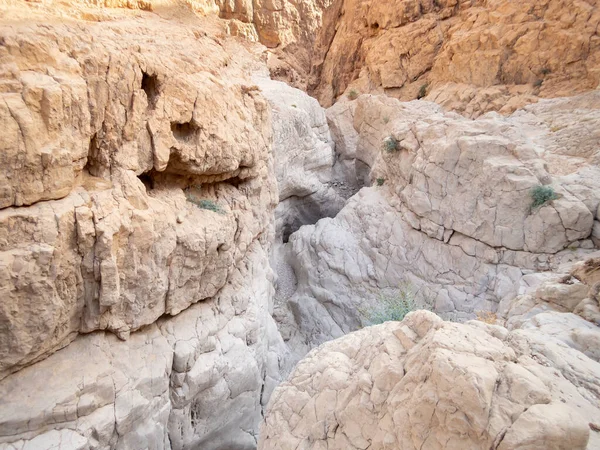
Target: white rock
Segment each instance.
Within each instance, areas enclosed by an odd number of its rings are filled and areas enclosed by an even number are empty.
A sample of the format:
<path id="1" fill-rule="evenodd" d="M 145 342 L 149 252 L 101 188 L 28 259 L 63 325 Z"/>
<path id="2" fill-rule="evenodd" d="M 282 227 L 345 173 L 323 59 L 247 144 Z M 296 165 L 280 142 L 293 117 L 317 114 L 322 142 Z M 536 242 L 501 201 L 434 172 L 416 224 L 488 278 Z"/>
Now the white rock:
<path id="1" fill-rule="evenodd" d="M 537 331 L 519 331 L 510 333 L 500 327 L 479 322 L 464 324 L 445 322 L 430 312 L 418 311 L 410 314 L 401 322 L 390 322 L 358 331 L 324 344 L 311 352 L 299 363 L 288 379 L 275 390 L 262 425 L 259 450 L 307 448 L 381 449 L 388 448 L 419 449 L 478 449 L 498 446 L 508 449 L 525 447 L 539 449 L 593 449 L 600 443 L 600 439 L 588 426 L 588 422 L 596 420 L 600 411 L 595 395 L 600 385 L 599 364 L 560 342 Z M 571 366 L 564 367 L 563 360 Z"/>

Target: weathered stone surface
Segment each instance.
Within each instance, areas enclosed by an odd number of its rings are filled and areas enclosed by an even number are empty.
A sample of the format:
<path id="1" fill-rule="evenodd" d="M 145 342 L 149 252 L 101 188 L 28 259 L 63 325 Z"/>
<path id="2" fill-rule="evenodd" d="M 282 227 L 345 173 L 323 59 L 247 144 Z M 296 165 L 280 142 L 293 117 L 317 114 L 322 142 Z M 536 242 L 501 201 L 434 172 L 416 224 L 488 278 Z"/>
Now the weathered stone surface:
<path id="1" fill-rule="evenodd" d="M 519 291 L 520 295 L 516 297 L 507 297 L 499 305 L 498 312 L 509 329 L 520 328 L 542 328 L 545 333 L 553 335 L 573 346 L 592 357 L 597 359 L 597 355 L 590 349 L 596 345 L 597 334 L 593 325 L 600 326 L 600 280 L 599 276 L 600 260 L 596 251 L 590 259 L 561 267 L 554 274 L 532 274 L 523 278 L 523 285 Z M 541 282 L 530 284 L 529 280 L 533 277 L 538 277 Z"/>
<path id="2" fill-rule="evenodd" d="M 594 265 L 579 268 L 569 285 L 540 272 L 583 257 L 597 246 L 600 199 L 598 94 L 536 104 L 506 119 L 492 114 L 472 123 L 429 104 L 400 106 L 396 100 L 365 96 L 338 104 L 327 113 L 307 94 L 255 75 L 267 71 L 306 87 L 308 70 L 313 70 L 312 88 L 319 92 L 342 48 L 364 49 L 338 61 L 342 74 L 324 91 L 332 99 L 351 85 L 363 92 L 381 90 L 401 98 L 413 98 L 425 78 L 430 99 L 473 117 L 487 110 L 510 111 L 541 96 L 562 95 L 589 88 L 597 79 L 596 40 L 591 36 L 597 13 L 581 4 L 559 20 L 552 8 L 565 6 L 556 0 L 530 12 L 521 4 L 420 5 L 401 1 L 393 11 L 382 2 L 221 0 L 81 1 L 1 2 L 0 7 L 0 120 L 6 132 L 0 137 L 0 293 L 0 449 L 253 449 L 266 402 L 289 366 L 313 346 L 362 326 L 361 308 L 408 281 L 418 289 L 418 300 L 453 318 L 464 319 L 494 308 L 502 298 L 508 306 L 507 326 L 526 328 L 517 332 L 476 323 L 467 332 L 425 314 L 384 343 L 390 357 L 352 352 L 353 361 L 335 356 L 334 368 L 320 382 L 332 388 L 318 403 L 338 407 L 329 395 L 354 376 L 353 364 L 370 360 L 373 382 L 366 414 L 354 412 L 352 400 L 343 406 L 338 446 L 364 448 L 374 426 L 413 422 L 410 440 L 433 439 L 442 447 L 444 433 L 455 433 L 465 422 L 451 409 L 459 405 L 472 425 L 451 446 L 484 445 L 507 449 L 523 445 L 583 448 L 590 432 L 585 423 L 558 401 L 574 405 L 587 421 L 598 413 L 589 406 L 597 393 L 597 369 L 579 354 L 598 360 L 598 332 L 592 322 L 600 317 Z M 411 362 L 400 355 L 421 346 L 412 380 L 428 388 L 423 374 L 439 368 L 430 361 L 453 364 L 466 374 L 457 381 L 471 397 L 444 388 L 453 405 L 442 403 L 439 428 L 423 419 L 432 405 L 416 395 L 401 399 L 417 416 L 392 415 L 391 422 L 370 420 Z M 564 29 L 555 53 L 560 60 L 538 87 L 532 77 L 552 59 L 541 57 L 538 37 Z M 552 185 L 560 197 L 532 211 L 527 190 L 535 184 Z M 337 213 L 348 196 L 370 183 L 337 216 L 292 234 L 290 245 L 278 245 L 302 225 Z M 482 29 L 497 21 L 496 9 L 509 13 L 486 42 L 478 42 Z M 332 428 L 311 425 L 309 438 L 320 442 Z M 302 435 L 306 407 L 287 420 Z M 460 59 L 475 53 L 488 64 L 469 68 Z M 541 15 L 549 27 L 535 35 L 532 16 Z M 574 27 L 579 27 L 573 48 L 561 48 Z M 349 44 L 338 41 L 363 17 Z M 385 140 L 396 143 L 389 153 L 380 150 Z M 496 379 L 505 390 L 489 391 Z M 498 54 L 506 55 L 493 75 Z M 538 58 L 524 65 L 526 52 Z M 386 433 L 374 442 L 392 442 Z M 550 374 L 562 381 L 550 386 Z M 599 443 L 592 432 L 589 446 Z"/>
<path id="3" fill-rule="evenodd" d="M 7 130 L 17 127 L 18 135 L 5 135 L 1 175 L 6 182 L 1 201 L 3 206 L 39 203 L 27 208 L 6 208 L 0 212 L 0 261 L 5 299 L 0 307 L 0 377 L 65 345 L 80 332 L 108 329 L 123 337 L 166 314 L 175 315 L 192 304 L 215 295 L 226 284 L 233 267 L 241 261 L 249 245 L 259 238 L 266 246 L 276 197 L 270 150 L 271 131 L 269 107 L 257 88 L 242 79 L 259 64 L 249 52 L 232 43 L 223 46 L 201 32 L 200 21 L 191 27 L 169 26 L 159 18 L 130 19 L 125 16 L 113 23 L 11 24 L 2 27 L 5 68 L 2 97 L 13 112 L 6 117 Z M 53 148 L 67 156 L 56 159 Z M 230 67 L 228 58 L 241 58 Z M 128 39 L 118 38 L 126 30 Z"/>
<path id="4" fill-rule="evenodd" d="M 296 291 L 288 296 L 289 315 L 281 314 L 277 318 L 291 347 L 301 355 L 314 346 L 364 325 L 363 311 L 375 302 L 381 294 L 392 295 L 405 283 L 412 284 L 419 301 L 445 316 L 461 319 L 475 318 L 479 312 L 495 311 L 501 299 L 510 300 L 522 293 L 523 277 L 531 271 L 556 270 L 560 264 L 581 259 L 594 250 L 589 238 L 597 209 L 595 183 L 600 177 L 597 164 L 598 149 L 594 150 L 595 133 L 581 135 L 576 145 L 549 130 L 551 121 L 575 121 L 576 117 L 568 105 L 578 105 L 578 113 L 594 124 L 599 121 L 597 93 L 578 98 L 541 102 L 507 118 L 491 113 L 473 122 L 453 113 L 443 113 L 438 105 L 421 102 L 404 103 L 382 96 L 361 96 L 357 101 L 341 101 L 327 112 L 335 136 L 348 136 L 340 141 L 339 160 L 345 161 L 346 172 L 376 185 L 360 190 L 334 219 L 324 219 L 293 234 L 285 251 L 295 271 Z M 531 188 L 539 185 L 551 185 L 559 197 L 537 208 L 532 207 Z M 571 304 L 565 311 L 572 311 L 587 294 L 587 288 L 570 296 L 558 291 L 554 297 Z M 339 131 L 351 128 L 355 134 Z M 386 150 L 387 140 L 393 145 Z"/>
<path id="5" fill-rule="evenodd" d="M 234 269 L 227 286 L 215 297 L 190 308 L 173 318 L 165 318 L 131 335 L 127 341 L 121 341 L 111 334 L 98 332 L 83 336 L 43 361 L 9 376 L 0 383 L 0 449 L 51 449 L 53 440 L 62 439 L 62 448 L 179 449 L 199 447 L 209 449 L 254 448 L 256 444 L 257 426 L 262 410 L 279 378 L 286 351 L 268 311 L 273 293 L 270 269 L 265 263 L 267 255 L 256 242 L 251 247 L 241 264 Z"/>
<path id="6" fill-rule="evenodd" d="M 406 100 L 424 96 L 449 108 L 473 117 L 492 110 L 509 113 L 541 97 L 566 96 L 596 88 L 600 80 L 598 50 L 600 43 L 595 35 L 600 16 L 595 4 L 569 2 L 561 0 L 511 2 L 502 0 L 488 2 L 426 1 L 399 0 L 391 3 L 383 0 L 337 0 L 323 15 L 323 25 L 316 40 L 309 86 L 323 105 L 329 106 L 342 94 L 353 89 L 363 93 L 380 92 Z"/>
<path id="7" fill-rule="evenodd" d="M 260 432 L 259 449 L 377 449 L 392 448 L 415 449 L 479 449 L 496 447 L 500 449 L 526 448 L 537 449 L 594 449 L 600 442 L 599 433 L 587 426 L 600 415 L 597 398 L 600 385 L 599 364 L 554 338 L 527 330 L 508 331 L 504 328 L 475 321 L 464 324 L 445 322 L 430 312 L 418 311 L 410 314 L 401 322 L 390 322 L 358 331 L 320 346 L 299 363 L 289 379 L 276 388 Z"/>
<path id="8" fill-rule="evenodd" d="M 286 350 L 272 317 L 274 288 L 268 253 L 274 234 L 273 212 L 278 198 L 271 150 L 272 130 L 270 105 L 249 78 L 257 68 L 267 69 L 251 48 L 232 39 L 210 37 L 225 28 L 194 16 L 188 9 L 173 8 L 174 20 L 148 13 L 102 9 L 77 3 L 71 10 L 49 2 L 37 5 L 2 5 L 2 12 L 15 13 L 2 26 L 0 95 L 7 114 L 1 116 L 11 134 L 2 137 L 0 237 L 0 397 L 0 449 L 204 449 L 255 448 L 258 422 L 268 399 L 286 366 Z M 83 21 L 88 11 L 98 11 L 93 21 Z M 71 17 L 60 21 L 54 13 Z"/>
<path id="9" fill-rule="evenodd" d="M 281 82 L 262 77 L 255 77 L 257 84 L 271 105 L 273 120 L 273 153 L 279 193 L 279 201 L 275 213 L 277 240 L 282 239 L 286 241 L 289 236 L 304 224 L 312 224 L 322 217 L 334 217 L 343 206 L 345 198 L 341 196 L 333 178 L 334 154 L 334 146 L 329 130 L 324 110 L 317 101 L 298 89 L 292 88 Z M 353 192 L 347 192 L 346 197 Z"/>

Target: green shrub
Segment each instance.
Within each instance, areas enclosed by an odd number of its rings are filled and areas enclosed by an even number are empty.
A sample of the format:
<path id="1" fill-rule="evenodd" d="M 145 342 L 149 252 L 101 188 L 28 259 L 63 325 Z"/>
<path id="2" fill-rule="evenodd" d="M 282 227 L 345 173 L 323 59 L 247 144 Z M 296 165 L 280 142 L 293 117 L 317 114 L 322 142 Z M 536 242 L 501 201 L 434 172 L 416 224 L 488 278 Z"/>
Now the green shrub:
<path id="1" fill-rule="evenodd" d="M 551 69 L 550 69 L 546 67 L 545 67 L 541 69 L 541 74 L 545 76 L 546 75 L 550 74 L 551 73 Z"/>
<path id="2" fill-rule="evenodd" d="M 214 201 L 205 199 L 203 199 L 199 201 L 198 206 L 202 209 L 209 210 L 217 213 L 221 213 L 223 212 L 219 205 L 217 205 Z"/>
<path id="3" fill-rule="evenodd" d="M 417 95 L 417 99 L 421 99 L 425 97 L 427 93 L 428 83 L 421 85 Z"/>
<path id="4" fill-rule="evenodd" d="M 374 325 L 383 323 L 387 321 L 402 321 L 406 315 L 412 311 L 418 309 L 415 300 L 414 294 L 411 286 L 407 284 L 400 287 L 394 295 L 380 295 L 376 304 L 361 312 L 364 321 L 369 325 Z"/>
<path id="5" fill-rule="evenodd" d="M 186 191 L 185 196 L 186 194 L 186 199 L 201 209 L 208 210 L 220 214 L 224 214 L 224 212 L 220 206 L 213 201 L 208 199 L 198 199 L 190 193 Z"/>
<path id="6" fill-rule="evenodd" d="M 383 117 L 383 121 L 385 124 L 389 123 L 390 118 L 388 118 L 390 117 L 386 115 L 384 116 Z"/>
<path id="7" fill-rule="evenodd" d="M 533 84 L 534 87 L 541 87 L 543 83 L 543 80 L 541 79 L 537 79 Z"/>
<path id="8" fill-rule="evenodd" d="M 350 100 L 354 100 L 359 97 L 359 92 L 354 89 L 351 89 L 347 95 L 347 96 Z"/>
<path id="9" fill-rule="evenodd" d="M 377 177 L 376 183 L 377 181 L 377 186 L 383 186 L 385 182 L 385 179 L 381 177 L 379 177 L 378 179 Z"/>
<path id="10" fill-rule="evenodd" d="M 398 141 L 392 136 L 389 136 L 384 139 L 383 144 L 383 148 L 387 153 L 391 153 L 397 150 Z"/>
<path id="11" fill-rule="evenodd" d="M 553 188 L 550 186 L 537 185 L 531 189 L 530 194 L 532 198 L 532 208 L 536 208 L 541 206 L 545 204 L 550 201 L 557 199 L 558 197 Z"/>

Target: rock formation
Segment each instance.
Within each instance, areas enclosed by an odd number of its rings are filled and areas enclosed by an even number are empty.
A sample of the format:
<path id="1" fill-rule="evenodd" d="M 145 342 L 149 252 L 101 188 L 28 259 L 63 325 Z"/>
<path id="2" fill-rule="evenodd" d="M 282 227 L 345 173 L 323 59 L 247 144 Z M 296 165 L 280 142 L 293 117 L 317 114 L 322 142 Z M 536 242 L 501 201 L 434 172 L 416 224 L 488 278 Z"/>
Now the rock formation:
<path id="1" fill-rule="evenodd" d="M 537 273 L 529 274 L 524 277 L 524 286 L 519 296 L 505 299 L 499 306 L 498 315 L 503 318 L 508 329 L 537 329 L 562 341 L 585 354 L 596 361 L 600 361 L 598 346 L 600 342 L 600 258 L 594 258 L 564 266 L 554 273 Z"/>
<path id="2" fill-rule="evenodd" d="M 277 235 L 276 242 L 287 241 L 290 235 L 306 224 L 312 224 L 324 217 L 334 217 L 344 205 L 345 198 L 354 192 L 342 190 L 342 182 L 334 182 L 334 145 L 329 129 L 324 109 L 320 107 L 317 101 L 304 93 L 283 83 L 263 77 L 255 77 L 262 94 L 269 100 L 272 109 L 273 121 L 273 148 L 279 196 L 275 214 Z"/>
<path id="3" fill-rule="evenodd" d="M 312 351 L 274 392 L 260 436 L 259 450 L 312 449 L 481 449 L 596 449 L 600 444 L 597 421 L 599 414 L 600 364 L 562 342 L 532 330 L 508 331 L 502 327 L 476 321 L 460 324 L 444 321 L 430 312 L 418 311 L 410 314 L 401 322 L 390 322 L 361 330 L 325 344 Z"/>
<path id="4" fill-rule="evenodd" d="M 445 317 L 462 319 L 475 318 L 478 312 L 497 310 L 499 301 L 515 299 L 531 272 L 557 270 L 561 263 L 579 260 L 594 250 L 600 198 L 600 177 L 597 128 L 600 122 L 599 95 L 595 92 L 574 98 L 544 101 L 506 118 L 493 113 L 472 121 L 427 102 L 402 103 L 389 97 L 362 95 L 358 100 L 341 102 L 327 111 L 333 133 L 338 139 L 339 158 L 359 182 L 374 183 L 353 196 L 337 216 L 300 229 L 290 238 L 288 259 L 294 268 L 298 286 L 287 304 L 300 333 L 287 333 L 291 347 L 301 355 L 314 346 L 365 325 L 361 311 L 384 293 L 391 295 L 406 282 L 415 288 L 419 301 Z M 551 186 L 557 198 L 534 208 L 530 190 L 541 185 Z"/>
<path id="5" fill-rule="evenodd" d="M 596 91 L 562 99 L 542 100 L 506 117 L 485 111 L 508 113 L 539 98 L 571 95 L 598 85 L 598 14 L 594 4 L 579 3 L 568 9 L 561 1 L 426 3 L 341 0 L 68 0 L 0 1 L 0 293 L 0 450 L 169 449 L 240 450 L 256 448 L 260 423 L 271 395 L 293 365 L 316 346 L 367 325 L 363 311 L 404 284 L 415 287 L 417 302 L 447 319 L 463 321 L 488 313 L 502 327 L 475 322 L 455 325 L 425 311 L 411 315 L 403 322 L 366 329 L 310 353 L 274 397 L 261 437 L 265 448 L 318 448 L 405 447 L 510 449 L 534 441 L 555 449 L 597 447 L 599 308 L 597 269 L 600 244 L 600 94 Z M 452 366 L 463 374 L 459 386 L 470 395 L 458 396 Z M 316 99 L 272 77 L 312 92 Z M 419 96 L 435 102 L 399 102 Z M 541 189 L 539 204 L 531 189 Z"/>
<path id="6" fill-rule="evenodd" d="M 381 0 L 336 0 L 323 16 L 323 24 L 316 39 L 309 87 L 322 104 L 329 106 L 345 92 L 381 92 L 405 100 L 425 97 L 469 116 L 477 116 L 490 110 L 510 112 L 541 97 L 567 96 L 597 87 L 600 81 L 600 55 L 597 31 L 600 15 L 595 2 L 576 3 L 558 0 L 512 2 L 507 0 L 479 1 L 399 0 L 392 2 Z"/>
<path id="7" fill-rule="evenodd" d="M 3 295 L 0 317 L 0 448 L 127 449 L 154 448 L 254 448 L 262 409 L 279 379 L 287 353 L 271 315 L 274 291 L 268 253 L 274 233 L 273 211 L 278 199 L 271 151 L 272 129 L 270 106 L 250 77 L 257 69 L 266 70 L 255 47 L 217 36 L 214 28 L 224 33 L 224 25 L 191 16 L 183 23 L 153 14 L 90 8 L 98 21 L 82 21 L 87 7 L 75 4 L 66 20 L 55 20 L 64 10 L 45 4 L 26 6 L 2 6 L 14 21 L 2 25 L 2 99 L 0 108 L 2 163 L 0 174 L 0 265 Z M 37 22 L 20 18 L 28 8 Z"/>

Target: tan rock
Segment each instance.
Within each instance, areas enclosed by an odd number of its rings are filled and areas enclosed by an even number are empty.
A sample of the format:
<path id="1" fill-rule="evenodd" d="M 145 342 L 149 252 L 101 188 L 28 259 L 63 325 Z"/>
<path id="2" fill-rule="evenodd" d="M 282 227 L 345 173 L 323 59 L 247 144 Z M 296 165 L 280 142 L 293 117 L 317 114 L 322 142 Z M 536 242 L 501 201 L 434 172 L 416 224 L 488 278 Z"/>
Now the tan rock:
<path id="1" fill-rule="evenodd" d="M 2 73 L 4 117 L 9 134 L 4 136 L 0 197 L 0 210 L 0 270 L 6 297 L 0 308 L 0 378 L 68 344 L 79 333 L 108 329 L 123 338 L 165 314 L 175 315 L 196 302 L 212 297 L 226 285 L 233 268 L 257 239 L 266 243 L 276 198 L 270 151 L 271 129 L 269 106 L 257 87 L 243 80 L 247 73 L 260 65 L 255 56 L 234 41 L 222 45 L 204 33 L 199 17 L 182 26 L 145 12 L 143 16 L 115 13 L 115 22 L 59 22 L 40 25 L 19 21 L 1 26 L 6 71 Z"/>
<path id="2" fill-rule="evenodd" d="M 491 2 L 422 1 L 398 0 L 391 3 L 380 0 L 338 0 L 323 16 L 323 24 L 316 40 L 309 86 L 322 104 L 329 106 L 350 89 L 360 87 L 362 93 L 383 92 L 407 101 L 424 96 L 454 110 L 458 110 L 472 118 L 488 111 L 510 112 L 541 97 L 565 96 L 596 88 L 599 82 L 598 43 L 592 38 L 600 17 L 595 7 L 586 3 L 574 5 L 562 0 L 547 1 L 542 5 L 532 0 L 516 3 L 502 0 Z"/>
<path id="3" fill-rule="evenodd" d="M 527 331 L 499 333 L 502 328 L 477 322 L 465 324 L 445 322 L 430 312 L 418 311 L 410 314 L 401 322 L 390 322 L 358 331 L 318 347 L 299 363 L 288 379 L 275 390 L 261 428 L 259 449 L 384 448 L 478 449 L 491 447 L 512 448 L 592 449 L 599 443 L 598 438 L 587 425 L 599 412 L 595 396 L 599 383 L 597 363 L 558 341 Z M 573 363 L 572 371 L 562 369 L 561 357 Z M 331 392 L 329 404 L 320 400 Z"/>

